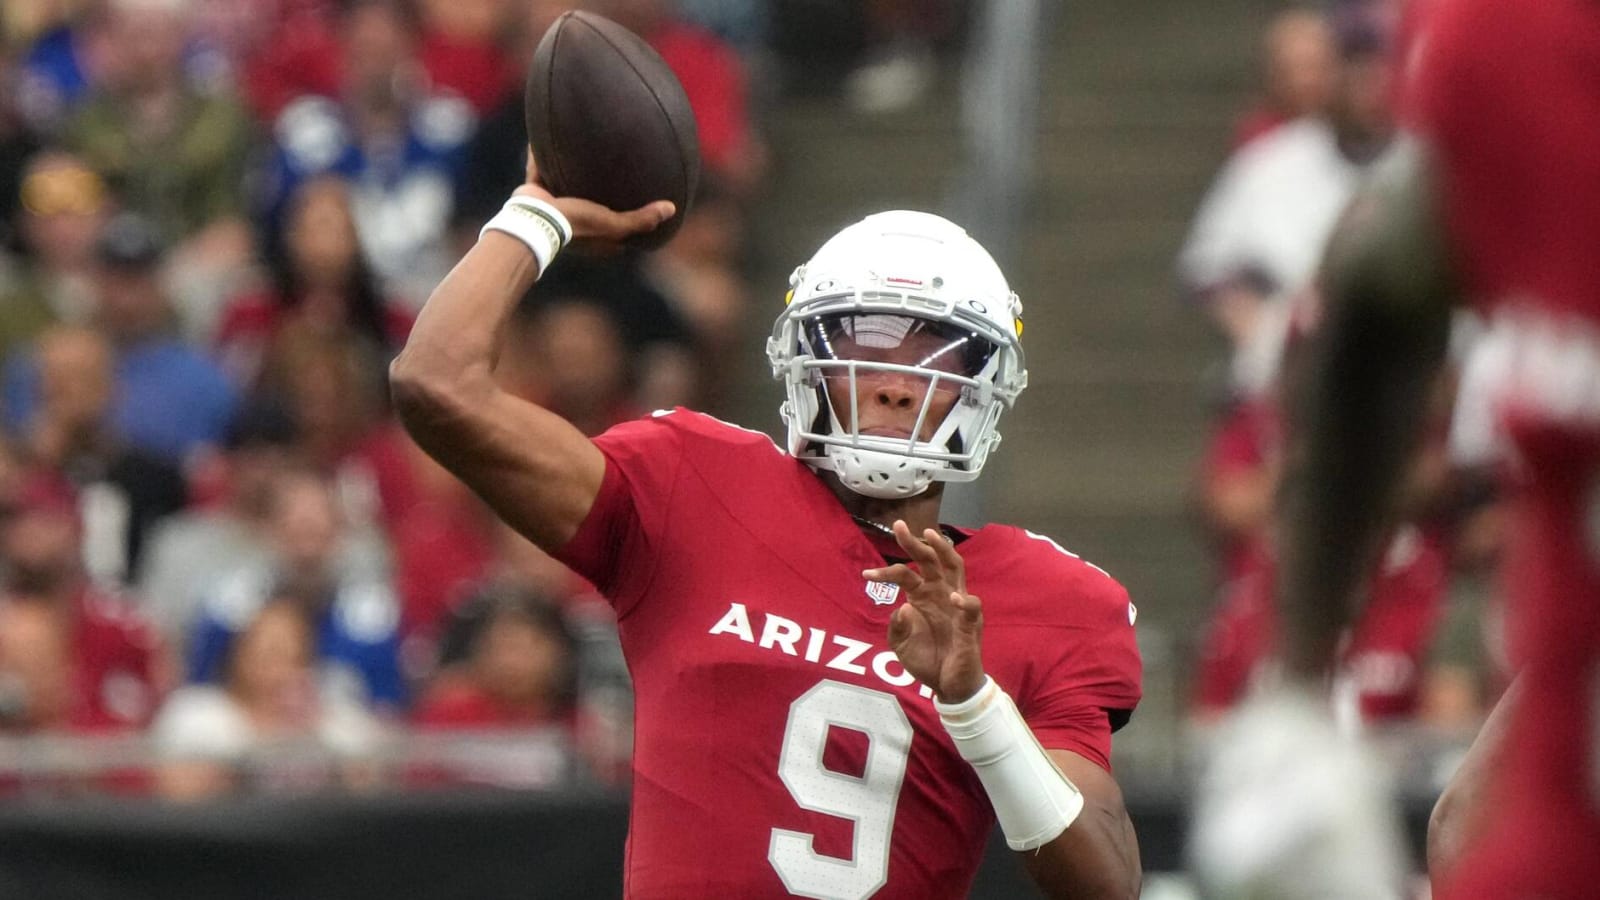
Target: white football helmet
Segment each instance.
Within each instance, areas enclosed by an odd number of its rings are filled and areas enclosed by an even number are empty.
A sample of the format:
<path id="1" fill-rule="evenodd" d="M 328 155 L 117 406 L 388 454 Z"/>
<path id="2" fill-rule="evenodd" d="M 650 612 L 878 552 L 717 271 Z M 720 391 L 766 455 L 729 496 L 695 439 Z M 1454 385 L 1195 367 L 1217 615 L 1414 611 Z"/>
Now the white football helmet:
<path id="1" fill-rule="evenodd" d="M 767 346 L 774 377 L 786 381 L 787 398 L 782 407 L 789 453 L 817 469 L 834 471 L 851 491 L 877 498 L 904 498 L 922 493 L 932 481 L 971 481 L 1001 438 L 995 426 L 1003 409 L 1013 404 L 1028 380 L 1020 343 L 1022 306 L 991 256 L 960 227 L 936 215 L 908 210 L 877 213 L 838 232 L 791 275 L 787 308 L 777 319 Z M 916 423 L 907 436 L 862 433 L 857 374 L 900 373 L 923 388 Z M 944 420 L 923 440 L 936 394 L 955 398 Z M 849 408 L 834 408 L 825 381 L 847 379 Z M 897 347 L 915 357 L 893 362 Z"/>

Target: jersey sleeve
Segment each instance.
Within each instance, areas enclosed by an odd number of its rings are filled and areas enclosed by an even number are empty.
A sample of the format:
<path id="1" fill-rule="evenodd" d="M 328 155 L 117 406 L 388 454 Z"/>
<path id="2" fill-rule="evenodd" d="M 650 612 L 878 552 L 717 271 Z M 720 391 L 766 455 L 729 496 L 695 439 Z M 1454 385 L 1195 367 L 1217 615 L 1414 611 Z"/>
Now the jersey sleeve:
<path id="1" fill-rule="evenodd" d="M 578 532 L 554 556 L 597 587 L 612 603 L 620 617 L 632 608 L 649 584 L 662 548 L 669 510 L 683 456 L 683 434 L 667 420 L 682 412 L 672 412 L 618 425 L 593 440 L 605 456 L 606 467 L 600 490 Z"/>
<path id="2" fill-rule="evenodd" d="M 1043 747 L 1073 751 L 1110 771 L 1111 734 L 1126 723 L 1141 697 L 1142 666 L 1133 624 L 1136 614 L 1124 588 L 1107 576 L 1092 597 L 1080 601 L 1089 613 L 1067 633 L 1073 637 L 1055 642 L 1060 648 L 1026 697 L 1019 700 L 1022 714 Z"/>

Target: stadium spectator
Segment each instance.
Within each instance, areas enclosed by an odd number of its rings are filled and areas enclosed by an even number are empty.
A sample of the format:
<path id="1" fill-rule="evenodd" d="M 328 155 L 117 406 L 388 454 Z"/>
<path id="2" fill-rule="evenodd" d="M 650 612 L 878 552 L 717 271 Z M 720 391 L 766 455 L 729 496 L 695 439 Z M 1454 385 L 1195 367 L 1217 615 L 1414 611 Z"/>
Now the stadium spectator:
<path id="1" fill-rule="evenodd" d="M 184 66 L 184 45 L 190 32 L 193 0 L 106 0 L 105 41 L 113 64 L 68 122 L 63 141 L 109 181 L 122 206 L 148 217 L 171 250 L 165 264 L 183 332 L 195 338 L 209 333 L 222 298 L 235 287 L 253 258 L 254 234 L 246 215 L 245 175 L 255 136 L 247 111 L 229 94 L 205 94 L 189 79 Z"/>
<path id="2" fill-rule="evenodd" d="M 276 478 L 293 464 L 296 433 L 287 415 L 264 403 L 251 403 L 241 408 L 230 423 L 219 451 L 195 460 L 197 507 L 164 520 L 152 531 L 138 576 L 138 590 L 144 609 L 163 632 L 168 643 L 181 652 L 198 614 L 198 604 L 224 574 L 239 566 L 269 557 L 270 501 Z"/>
<path id="3" fill-rule="evenodd" d="M 152 534 L 139 578 L 142 607 L 161 628 L 168 643 L 181 651 L 193 630 L 202 600 L 216 590 L 227 576 L 242 568 L 270 566 L 273 554 L 272 515 L 273 494 L 281 477 L 298 465 L 298 432 L 288 414 L 272 403 L 257 400 L 244 407 L 231 423 L 220 452 L 196 461 L 194 479 L 197 507 L 164 521 Z M 369 530 L 354 530 L 337 549 L 336 569 L 347 572 L 382 572 L 388 552 L 381 536 Z"/>
<path id="4" fill-rule="evenodd" d="M 430 669 L 437 655 L 435 645 L 451 614 L 484 579 L 496 555 L 494 519 L 480 499 L 412 443 L 405 442 L 416 479 L 417 501 L 395 521 L 392 536 L 397 586 L 403 607 L 402 629 L 408 641 L 406 659 L 409 665 L 414 658 L 429 661 L 421 668 Z"/>
<path id="5" fill-rule="evenodd" d="M 924 96 L 931 86 L 936 72 L 936 44 L 949 35 L 954 26 L 955 6 L 944 0 L 921 2 L 914 0 L 869 0 L 865 5 L 869 42 L 865 58 L 845 80 L 846 100 L 858 111 L 871 114 L 891 113 L 909 108 Z"/>
<path id="6" fill-rule="evenodd" d="M 703 402 L 715 406 L 717 399 L 706 393 L 726 383 L 723 366 L 741 333 L 750 302 L 749 286 L 739 271 L 745 256 L 746 216 L 738 200 L 722 188 L 715 178 L 703 175 L 694 205 L 674 239 L 642 261 L 647 275 L 691 331 L 700 350 L 697 388 Z"/>
<path id="7" fill-rule="evenodd" d="M 269 508 L 272 552 L 268 559 L 243 562 L 217 580 L 202 601 L 188 649 L 188 671 L 191 682 L 213 681 L 223 674 L 227 646 L 279 592 L 295 595 L 312 623 L 322 688 L 350 697 L 351 701 L 396 710 L 404 706 L 407 690 L 399 669 L 399 608 L 387 571 L 345 567 L 341 549 L 350 536 L 329 485 L 314 472 L 299 470 L 284 474 L 275 481 Z"/>
<path id="8" fill-rule="evenodd" d="M 531 382 L 521 385 L 520 393 L 559 413 L 587 434 L 596 435 L 617 423 L 636 417 L 646 411 L 633 401 L 630 364 L 617 322 L 608 309 L 587 300 L 562 298 L 542 305 L 527 324 L 529 340 L 525 346 L 526 361 L 537 368 Z"/>
<path id="9" fill-rule="evenodd" d="M 360 343 L 383 363 L 401 346 L 414 318 L 407 310 L 386 300 L 380 284 L 361 250 L 348 182 L 336 176 L 324 174 L 301 182 L 289 200 L 281 233 L 271 247 L 267 261 L 272 281 L 268 289 L 235 298 L 222 314 L 214 343 L 219 362 L 243 391 L 257 386 L 265 357 L 277 336 L 288 328 Z"/>
<path id="10" fill-rule="evenodd" d="M 320 687 L 316 628 L 306 612 L 313 604 L 291 594 L 279 593 L 262 605 L 222 652 L 217 683 L 189 685 L 172 692 L 150 728 L 162 763 L 157 769 L 156 792 L 170 800 L 196 800 L 244 790 L 266 793 L 320 790 L 365 780 L 359 761 L 375 752 L 384 736 L 379 721 L 344 693 Z"/>
<path id="11" fill-rule="evenodd" d="M 9 616 L 26 633 L 7 637 L 8 659 L 18 660 L 24 682 L 40 691 L 37 701 L 26 701 L 27 717 L 49 726 L 89 732 L 128 731 L 144 727 L 173 680 L 174 668 L 154 629 L 125 597 L 91 584 L 83 567 L 81 548 L 83 536 L 76 498 L 68 485 L 48 475 L 30 476 L 17 497 L 17 504 L 0 529 L 0 561 L 4 566 L 4 605 L 12 608 Z"/>
<path id="12" fill-rule="evenodd" d="M 412 721 L 421 732 L 436 735 L 463 734 L 475 739 L 469 744 L 442 744 L 444 750 L 413 776 L 426 782 L 488 784 L 504 787 L 548 788 L 578 775 L 577 643 L 556 607 L 538 594 L 505 585 L 488 584 L 455 611 L 445 632 L 441 671 L 421 699 Z"/>
<path id="13" fill-rule="evenodd" d="M 1330 232 L 1366 167 L 1383 151 L 1393 130 L 1388 94 L 1390 65 L 1382 41 L 1372 29 L 1353 19 L 1340 32 L 1341 65 L 1338 85 L 1328 121 L 1308 117 L 1281 127 L 1240 149 L 1228 161 L 1200 207 L 1179 258 L 1179 277 L 1186 291 L 1198 299 L 1231 346 L 1228 384 L 1233 393 L 1247 396 L 1261 393 L 1273 380 L 1289 324 L 1289 305 L 1309 284 Z"/>
<path id="14" fill-rule="evenodd" d="M 577 643 L 552 600 L 516 586 L 485 584 L 452 614 L 440 645 L 440 671 L 419 701 L 412 720 L 422 727 L 434 729 L 485 729 L 552 725 L 572 729 L 576 698 Z"/>
<path id="15" fill-rule="evenodd" d="M 0 599 L 0 735 L 13 736 L 69 732 L 73 729 L 74 700 L 72 651 L 63 618 L 46 603 Z"/>
<path id="16" fill-rule="evenodd" d="M 695 353 L 701 352 L 690 327 L 650 279 L 640 254 L 586 255 L 581 251 L 563 256 L 529 292 L 518 312 L 532 316 L 519 324 L 533 325 L 543 308 L 573 302 L 584 303 L 603 309 L 618 331 L 624 344 L 628 402 L 644 409 L 667 408 L 693 400 L 700 389 Z M 530 353 L 519 355 L 514 347 L 500 362 L 523 366 L 524 371 L 538 372 L 539 360 Z M 537 327 L 522 329 L 517 325 L 511 339 L 539 340 Z M 542 372 L 531 383 L 539 383 Z"/>
<path id="17" fill-rule="evenodd" d="M 95 303 L 93 277 L 95 244 L 113 210 L 111 196 L 103 180 L 79 158 L 60 150 L 45 150 L 33 155 L 22 169 L 19 196 L 18 235 L 22 252 L 0 282 L 0 362 L 53 322 L 84 323 L 93 318 Z"/>
<path id="18" fill-rule="evenodd" d="M 102 334 L 86 327 L 58 326 L 42 334 L 35 348 L 40 400 L 31 419 L 24 425 L 24 440 L 30 464 L 65 479 L 78 494 L 84 535 L 83 552 L 88 575 L 95 583 L 115 590 L 130 582 L 152 529 L 165 517 L 180 511 L 188 502 L 184 478 L 174 464 L 128 444 L 109 422 L 115 387 L 113 348 Z"/>
<path id="19" fill-rule="evenodd" d="M 11 33 L 6 36 L 8 46 L 23 48 L 18 58 L 14 90 L 6 93 L 14 100 L 18 114 L 29 131 L 46 139 L 56 137 L 74 108 L 85 97 L 96 78 L 105 54 L 105 31 L 101 17 L 91 2 L 37 3 L 32 11 L 12 9 L 20 4 L 8 5 L 5 25 Z"/>
<path id="20" fill-rule="evenodd" d="M 331 171 L 349 180 L 357 230 L 372 267 L 397 299 L 417 307 L 456 256 L 447 234 L 455 185 L 477 118 L 470 104 L 458 96 L 431 90 L 418 55 L 417 23 L 400 0 L 356 0 L 346 5 L 340 19 L 340 53 L 343 70 L 337 98 L 309 95 L 294 100 L 277 116 L 264 187 L 265 214 L 270 224 L 280 222 L 288 200 L 302 181 Z"/>
<path id="21" fill-rule="evenodd" d="M 8 249 L 20 249 L 21 182 L 28 162 L 40 149 L 40 143 L 36 135 L 29 130 L 18 106 L 17 93 L 19 75 L 16 58 L 16 48 L 0 40 L 0 245 Z"/>
<path id="22" fill-rule="evenodd" d="M 493 110 L 509 96 L 520 96 L 520 74 L 505 35 L 519 33 L 510 28 L 514 3 L 507 0 L 420 0 L 421 32 L 418 56 L 434 88 L 462 96 L 481 115 Z"/>
<path id="23" fill-rule="evenodd" d="M 1371 723 L 1387 723 L 1415 719 L 1422 714 L 1429 684 L 1430 655 L 1447 603 L 1449 554 L 1441 534 L 1407 526 L 1398 530 L 1370 583 L 1363 612 L 1350 629 L 1335 670 L 1335 696 L 1341 704 L 1340 714 Z M 1221 601 L 1212 614 L 1200 647 L 1193 700 L 1196 717 L 1208 723 L 1243 701 L 1254 687 L 1271 680 L 1279 629 L 1274 601 L 1275 568 L 1268 553 L 1257 553 L 1254 569 L 1224 584 Z"/>
<path id="24" fill-rule="evenodd" d="M 172 315 L 159 275 L 165 247 L 149 223 L 134 214 L 122 214 L 110 221 L 97 239 L 94 275 L 95 322 L 116 348 L 116 386 L 112 425 L 132 445 L 179 464 L 199 448 L 213 445 L 221 438 L 237 399 L 225 376 L 209 360 L 171 333 Z M 5 424 L 12 434 L 20 434 L 40 403 L 39 371 L 32 357 L 19 355 L 8 362 L 4 378 Z"/>
<path id="25" fill-rule="evenodd" d="M 299 458 L 333 480 L 345 518 L 356 528 L 378 528 L 391 534 L 400 517 L 417 501 L 417 487 L 407 446 L 409 441 L 386 411 L 382 374 L 385 358 L 363 343 L 349 340 L 339 333 L 321 333 L 302 324 L 282 329 L 268 352 L 258 395 L 280 402 L 296 425 Z"/>
<path id="26" fill-rule="evenodd" d="M 1281 460 L 1281 416 L 1275 392 L 1261 396 L 1237 399 L 1227 404 L 1214 421 L 1197 476 L 1197 507 L 1216 562 L 1216 583 L 1225 584 L 1245 575 L 1252 568 L 1255 557 L 1266 552 L 1263 545 L 1279 483 Z"/>
<path id="27" fill-rule="evenodd" d="M 1241 116 L 1234 129 L 1234 149 L 1238 148 L 1284 124 L 1303 118 L 1324 118 L 1333 100 L 1339 75 L 1338 49 L 1333 28 L 1326 15 L 1317 9 L 1296 7 L 1281 11 L 1270 21 L 1263 39 L 1263 95 L 1251 109 Z"/>
<path id="28" fill-rule="evenodd" d="M 269 128 L 291 103 L 303 96 L 312 95 L 335 98 L 339 96 L 343 74 L 343 56 L 338 24 L 338 4 L 332 0 L 283 0 L 276 25 L 248 62 L 245 83 L 250 102 L 258 120 Z"/>

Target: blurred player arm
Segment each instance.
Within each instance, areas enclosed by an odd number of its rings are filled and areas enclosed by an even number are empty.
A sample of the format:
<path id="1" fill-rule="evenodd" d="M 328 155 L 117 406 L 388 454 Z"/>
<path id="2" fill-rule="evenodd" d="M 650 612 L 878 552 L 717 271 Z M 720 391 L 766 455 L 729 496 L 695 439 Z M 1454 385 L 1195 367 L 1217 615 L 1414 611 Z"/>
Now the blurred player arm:
<path id="1" fill-rule="evenodd" d="M 1121 789 L 1111 774 L 1092 761 L 1070 750 L 1048 749 L 1049 758 L 1077 788 L 1084 800 L 1083 809 L 1066 831 L 1037 850 L 1019 853 L 1036 884 L 1050 897 L 1093 898 L 1137 898 L 1140 894 L 1142 875 L 1139 850 L 1134 828 L 1125 808 Z"/>
<path id="2" fill-rule="evenodd" d="M 602 453 L 575 427 L 555 414 L 503 390 L 492 375 L 500 337 L 511 310 L 539 276 L 539 263 L 523 241 L 499 231 L 486 231 L 434 291 L 421 312 L 404 349 L 391 366 L 390 379 L 396 412 L 417 443 L 488 502 L 506 522 L 546 550 L 556 550 L 571 538 L 585 518 L 602 483 L 606 464 Z M 651 229 L 671 215 L 671 204 L 658 203 L 622 214 L 578 198 L 554 198 L 539 185 L 530 155 L 528 181 L 514 193 L 550 202 L 569 220 L 574 240 L 613 241 Z"/>
<path id="3" fill-rule="evenodd" d="M 1410 459 L 1435 377 L 1445 357 L 1451 308 L 1457 294 L 1428 161 L 1419 143 L 1402 138 L 1380 164 L 1346 210 L 1331 239 L 1321 278 L 1327 308 L 1300 370 L 1289 372 L 1291 419 L 1283 491 L 1280 499 L 1285 660 L 1293 675 L 1318 679 L 1331 663 L 1339 633 L 1354 618 L 1357 589 L 1376 554 L 1382 526 L 1390 520 L 1406 460 Z"/>
<path id="4" fill-rule="evenodd" d="M 1489 800 L 1487 790 L 1491 772 L 1503 763 L 1503 750 L 1509 737 L 1520 682 L 1513 682 L 1493 709 L 1433 808 L 1428 825 L 1426 847 L 1428 875 L 1435 885 L 1457 860 L 1469 842 L 1482 829 Z"/>

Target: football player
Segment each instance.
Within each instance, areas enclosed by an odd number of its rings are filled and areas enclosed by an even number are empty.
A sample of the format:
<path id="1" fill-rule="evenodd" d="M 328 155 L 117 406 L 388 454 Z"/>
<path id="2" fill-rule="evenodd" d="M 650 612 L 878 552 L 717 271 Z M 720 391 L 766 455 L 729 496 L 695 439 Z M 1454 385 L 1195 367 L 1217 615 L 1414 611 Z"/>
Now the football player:
<path id="1" fill-rule="evenodd" d="M 1465 778 L 1488 778 L 1488 785 L 1461 785 L 1456 798 L 1472 798 L 1470 839 L 1451 871 L 1433 873 L 1437 898 L 1592 898 L 1600 879 L 1600 799 L 1596 787 L 1597 662 L 1600 658 L 1600 580 L 1588 521 L 1600 451 L 1600 97 L 1600 5 L 1590 0 L 1437 0 L 1419 21 L 1403 108 L 1411 132 L 1346 212 L 1324 265 L 1329 303 L 1305 383 L 1289 458 L 1282 602 L 1289 621 L 1289 681 L 1309 697 L 1327 669 L 1339 631 L 1350 620 L 1356 584 L 1373 556 L 1431 376 L 1444 359 L 1452 304 L 1470 302 L 1485 315 L 1496 410 L 1511 457 L 1513 521 L 1505 566 L 1512 654 L 1519 671 L 1517 701 L 1496 717 L 1500 763 L 1470 765 Z M 1285 769 L 1306 771 L 1327 753 L 1305 742 L 1315 729 L 1286 730 L 1279 714 L 1280 754 L 1295 761 Z M 1357 830 L 1358 816 L 1349 816 L 1325 833 L 1324 849 Z M 1260 733 L 1271 732 L 1270 716 L 1260 716 Z M 1294 863 L 1303 877 L 1309 852 Z"/>
<path id="2" fill-rule="evenodd" d="M 1000 438 L 995 424 L 1025 386 L 1020 303 L 990 256 L 960 228 L 932 214 L 883 212 L 840 231 L 797 271 L 767 347 L 774 374 L 787 385 L 785 444 L 682 408 L 618 426 L 591 441 L 558 416 L 497 389 L 491 372 L 500 322 L 568 240 L 615 240 L 652 228 L 672 212 L 665 202 L 622 213 L 545 192 L 534 170 L 428 302 L 390 376 L 400 417 L 420 444 L 486 499 L 506 521 L 595 583 L 612 602 L 637 694 L 633 795 L 624 889 L 633 898 L 804 896 L 827 899 L 965 897 L 995 820 L 1050 897 L 1137 897 L 1141 878 L 1137 843 L 1109 764 L 1110 739 L 1141 697 L 1134 608 L 1116 580 L 1042 536 L 1014 527 L 954 528 L 938 522 L 943 483 L 975 479 Z"/>

